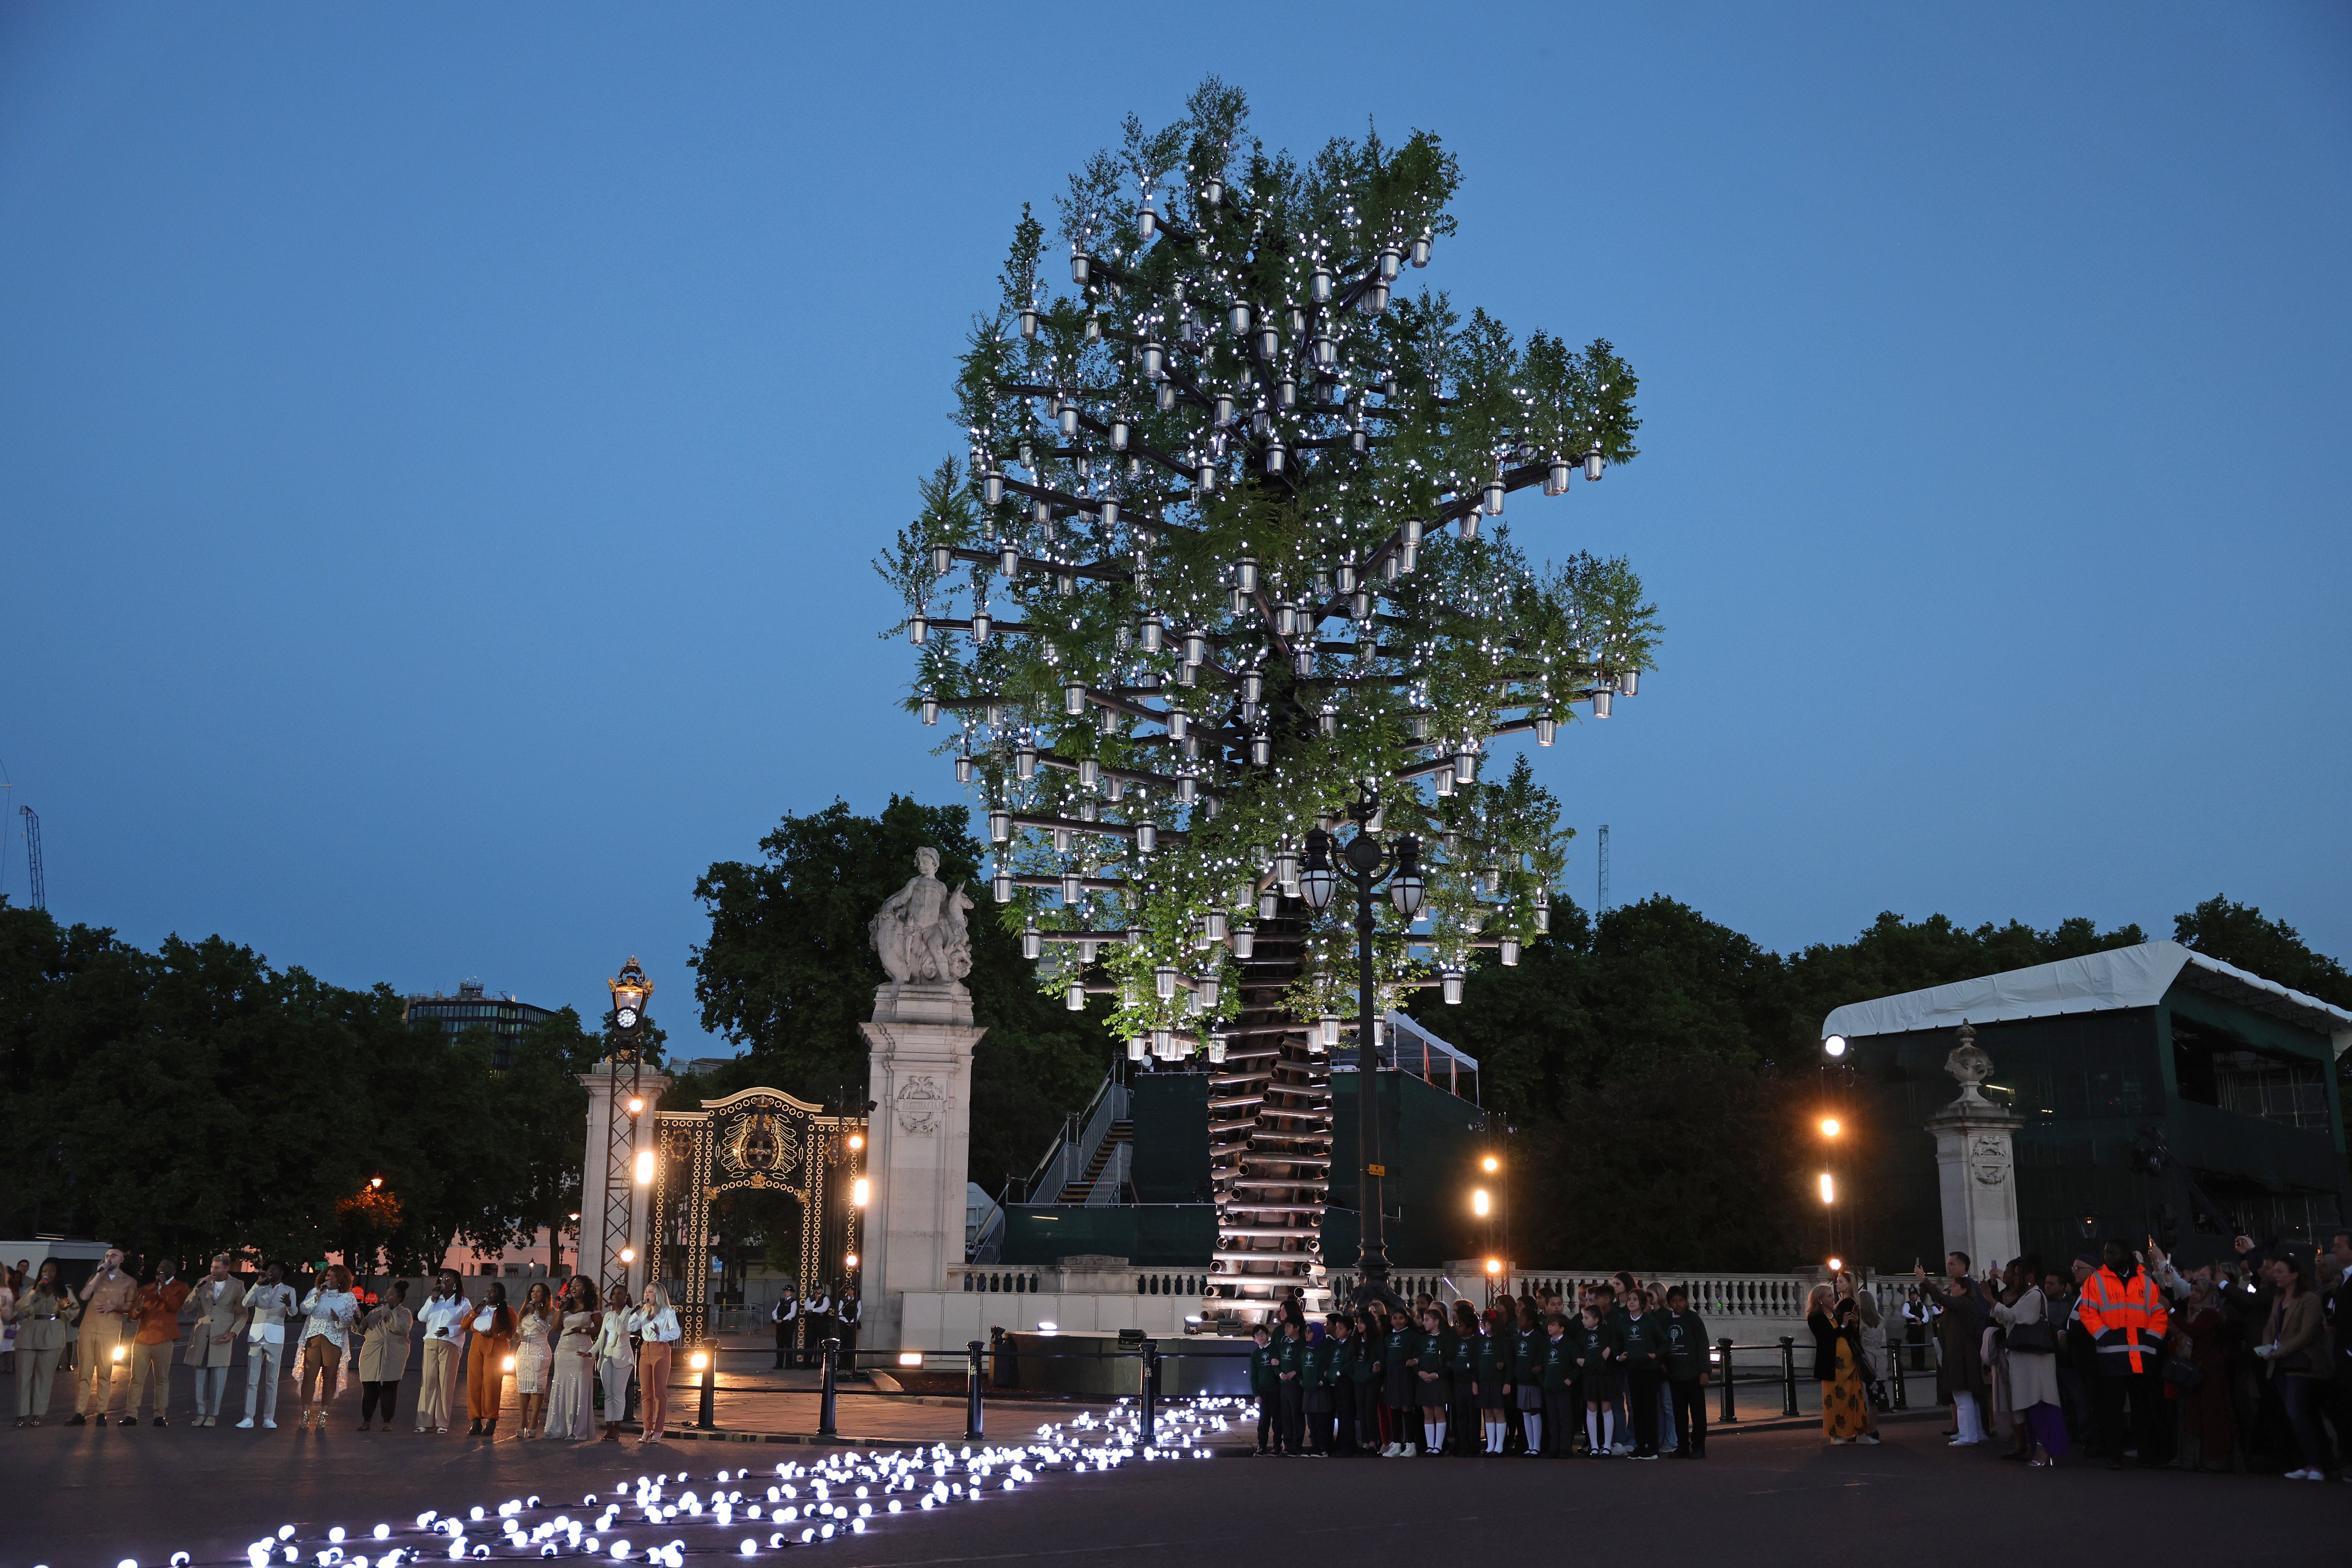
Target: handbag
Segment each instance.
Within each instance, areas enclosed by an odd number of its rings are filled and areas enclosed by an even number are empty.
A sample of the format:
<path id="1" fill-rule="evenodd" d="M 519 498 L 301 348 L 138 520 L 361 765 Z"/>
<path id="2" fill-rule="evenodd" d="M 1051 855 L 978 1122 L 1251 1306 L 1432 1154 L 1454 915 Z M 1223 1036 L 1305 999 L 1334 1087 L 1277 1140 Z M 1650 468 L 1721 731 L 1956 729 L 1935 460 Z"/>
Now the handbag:
<path id="1" fill-rule="evenodd" d="M 2195 1362 L 2175 1357 L 2167 1359 L 2160 1373 L 2164 1381 L 2176 1386 L 2185 1394 L 2197 1392 L 2205 1384 L 2207 1375 L 2205 1369 Z"/>
<path id="2" fill-rule="evenodd" d="M 2040 1354 L 2054 1354 L 2060 1347 L 2056 1327 L 2046 1319 L 2015 1324 L 2007 1330 L 2006 1345 L 2010 1352 Z"/>

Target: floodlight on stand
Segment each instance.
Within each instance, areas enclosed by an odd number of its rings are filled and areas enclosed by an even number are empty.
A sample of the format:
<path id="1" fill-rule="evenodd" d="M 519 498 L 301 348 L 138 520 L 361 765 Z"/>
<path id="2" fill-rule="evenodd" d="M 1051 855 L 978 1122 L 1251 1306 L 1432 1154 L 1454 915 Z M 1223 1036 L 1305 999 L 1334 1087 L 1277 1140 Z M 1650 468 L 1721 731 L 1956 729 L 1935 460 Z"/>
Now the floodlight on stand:
<path id="1" fill-rule="evenodd" d="M 1848 1042 L 1845 1037 L 1835 1035 L 1832 1035 L 1824 1039 L 1822 1047 L 1823 1054 L 1832 1060 L 1843 1058 L 1848 1052 Z"/>

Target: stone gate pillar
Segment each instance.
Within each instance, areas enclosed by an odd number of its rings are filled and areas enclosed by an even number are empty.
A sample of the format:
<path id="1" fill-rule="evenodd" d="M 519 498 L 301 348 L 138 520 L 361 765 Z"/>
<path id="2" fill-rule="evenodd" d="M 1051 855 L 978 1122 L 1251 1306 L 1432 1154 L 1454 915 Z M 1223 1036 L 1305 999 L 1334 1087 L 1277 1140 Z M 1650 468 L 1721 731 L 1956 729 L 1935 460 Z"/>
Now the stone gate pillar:
<path id="1" fill-rule="evenodd" d="M 900 1344 L 903 1297 L 908 1291 L 940 1292 L 947 1287 L 947 1268 L 963 1263 L 971 1054 L 985 1028 L 973 1026 L 971 998 L 963 984 L 895 983 L 877 988 L 873 1021 L 860 1026 L 869 1046 L 869 1113 L 866 1170 L 869 1184 L 863 1265 L 869 1345 L 893 1350 Z"/>
<path id="2" fill-rule="evenodd" d="M 2014 1135 L 2022 1119 L 1982 1097 L 1978 1088 L 1993 1071 L 1990 1057 L 1974 1044 L 1975 1031 L 1964 1021 L 1945 1068 L 1960 1084 L 1962 1094 L 1926 1123 L 1926 1130 L 1936 1137 L 1945 1248 L 1968 1254 L 1975 1268 L 2016 1258 L 2022 1250 L 2015 1184 Z"/>
<path id="3" fill-rule="evenodd" d="M 636 1152 L 655 1150 L 655 1117 L 669 1077 L 653 1068 L 641 1069 L 635 1089 L 644 1108 L 632 1119 L 623 1106 L 615 1116 L 614 1100 L 616 1090 L 625 1099 L 630 1084 L 626 1066 L 609 1056 L 591 1071 L 577 1076 L 588 1091 L 579 1231 L 578 1271 L 594 1280 L 601 1290 L 625 1273 L 633 1294 L 641 1291 L 647 1278 L 646 1260 L 654 1247 L 650 1229 L 650 1188 L 635 1184 L 632 1168 Z M 633 1238 L 636 1260 L 624 1267 L 618 1254 Z M 616 1152 L 621 1169 L 613 1170 Z"/>

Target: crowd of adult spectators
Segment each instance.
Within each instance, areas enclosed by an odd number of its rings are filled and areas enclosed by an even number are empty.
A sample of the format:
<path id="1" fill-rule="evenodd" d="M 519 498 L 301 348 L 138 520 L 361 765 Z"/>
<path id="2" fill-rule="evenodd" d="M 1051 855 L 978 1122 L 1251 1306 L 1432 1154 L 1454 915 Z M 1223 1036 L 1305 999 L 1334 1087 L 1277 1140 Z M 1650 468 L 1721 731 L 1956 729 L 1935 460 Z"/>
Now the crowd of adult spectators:
<path id="1" fill-rule="evenodd" d="M 1954 1447 L 1996 1447 L 2001 1458 L 2038 1466 L 2085 1458 L 2138 1467 L 2267 1473 L 2303 1482 L 2344 1478 L 2352 1449 L 2352 1231 L 2337 1231 L 2326 1250 L 2235 1237 L 2226 1260 L 2183 1268 L 2159 1245 L 2114 1239 L 2054 1268 L 2030 1256 L 1977 1269 L 1966 1254 L 1950 1254 L 1940 1279 L 1920 1270 L 1901 1311 L 1915 1353 L 1934 1339 L 1938 1397 L 1951 1407 Z"/>

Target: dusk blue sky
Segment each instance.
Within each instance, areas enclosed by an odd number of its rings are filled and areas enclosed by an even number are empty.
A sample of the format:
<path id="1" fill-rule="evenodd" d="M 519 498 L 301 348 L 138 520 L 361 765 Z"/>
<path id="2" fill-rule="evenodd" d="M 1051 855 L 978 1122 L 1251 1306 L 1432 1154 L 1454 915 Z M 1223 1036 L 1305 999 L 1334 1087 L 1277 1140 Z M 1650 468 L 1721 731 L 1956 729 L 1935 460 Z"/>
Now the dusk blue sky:
<path id="1" fill-rule="evenodd" d="M 1460 231 L 1418 277 L 1517 327 L 1613 340 L 1642 377 L 1641 459 L 1561 500 L 1514 500 L 1525 547 L 1627 553 L 1653 589 L 1668 637 L 1641 695 L 1538 758 L 1580 837 L 1564 885 L 1591 903 L 1592 827 L 1611 823 L 1615 898 L 1667 892 L 1779 949 L 1850 937 L 1879 912 L 2147 926 L 2224 890 L 2352 956 L 2352 12 L 2339 5 L 1262 7 L 1181 26 L 1165 6 L 17 5 L 0 10 L 0 580 L 6 584 L 0 752 L 13 784 L 4 889 L 26 893 L 16 803 L 41 814 L 51 910 L 145 943 L 217 931 L 340 984 L 454 990 L 460 978 L 593 1012 L 621 960 L 641 955 L 675 1048 L 702 1050 L 687 954 L 707 928 L 691 884 L 792 811 L 958 795 L 926 731 L 894 707 L 910 663 L 869 556 L 913 510 L 916 479 L 957 447 L 947 385 L 1024 200 L 1045 205 L 1129 111 L 1164 123 L 1205 72 L 1244 87 L 1268 144 L 1431 128 L 1461 157 Z"/>

